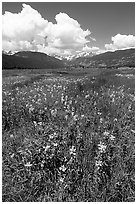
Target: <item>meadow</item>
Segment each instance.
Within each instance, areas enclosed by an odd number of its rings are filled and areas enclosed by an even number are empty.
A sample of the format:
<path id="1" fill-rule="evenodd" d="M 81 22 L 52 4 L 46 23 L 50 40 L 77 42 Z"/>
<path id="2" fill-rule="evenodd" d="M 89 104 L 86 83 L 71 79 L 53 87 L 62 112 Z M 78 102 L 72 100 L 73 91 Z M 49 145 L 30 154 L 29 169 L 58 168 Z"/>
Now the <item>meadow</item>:
<path id="1" fill-rule="evenodd" d="M 106 69 L 56 70 L 3 70 L 2 103 L 2 186 L 2 202 L 67 202 L 71 201 L 76 202 L 135 202 L 135 76 L 134 69 L 127 68 L 111 69 L 113 70 Z"/>

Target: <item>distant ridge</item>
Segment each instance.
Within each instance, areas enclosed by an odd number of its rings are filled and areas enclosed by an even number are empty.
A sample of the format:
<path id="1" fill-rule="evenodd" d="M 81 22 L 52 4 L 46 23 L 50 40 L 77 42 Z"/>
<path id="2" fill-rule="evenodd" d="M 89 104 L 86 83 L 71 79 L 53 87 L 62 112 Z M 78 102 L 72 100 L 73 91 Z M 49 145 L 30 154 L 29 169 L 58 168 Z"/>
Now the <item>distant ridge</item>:
<path id="1" fill-rule="evenodd" d="M 23 51 L 15 53 L 14 54 L 2 52 L 2 69 L 53 69 L 67 67 L 76 67 L 74 68 L 80 67 L 87 68 L 85 67 L 92 68 L 116 68 L 126 66 L 131 67 L 135 67 L 135 50 L 136 49 L 133 48 L 124 50 L 119 50 L 112 52 L 107 52 L 100 54 L 92 56 L 84 56 L 74 59 L 74 58 L 70 61 L 62 59 L 62 60 L 56 58 L 52 56 L 50 56 L 44 53 L 39 52 Z"/>
<path id="2" fill-rule="evenodd" d="M 60 60 L 55 58 L 55 57 L 48 56 L 47 54 L 38 52 L 24 51 L 20 51 L 22 52 L 18 52 L 12 55 L 7 54 L 3 53 L 2 54 L 2 69 L 30 69 L 48 69 L 59 68 L 63 68 L 64 66 L 64 65 L 63 61 Z"/>
<path id="3" fill-rule="evenodd" d="M 135 67 L 135 49 L 133 48 L 124 50 L 119 50 L 112 52 L 107 52 L 97 55 L 96 55 L 89 57 L 81 57 L 74 60 L 73 59 L 72 66 L 92 67 L 90 68 L 102 67 L 107 68 L 123 66 Z"/>

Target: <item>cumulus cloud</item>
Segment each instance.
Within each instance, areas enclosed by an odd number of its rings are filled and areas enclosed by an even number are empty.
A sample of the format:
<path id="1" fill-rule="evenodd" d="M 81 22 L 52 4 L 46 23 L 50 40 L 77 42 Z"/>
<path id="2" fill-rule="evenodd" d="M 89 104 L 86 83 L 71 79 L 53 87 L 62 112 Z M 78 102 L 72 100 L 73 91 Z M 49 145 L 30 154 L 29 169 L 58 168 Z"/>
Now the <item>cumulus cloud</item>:
<path id="1" fill-rule="evenodd" d="M 92 46 L 94 47 L 90 47 L 86 45 L 87 46 L 83 47 L 82 51 L 88 53 L 92 52 L 94 54 L 100 54 L 104 52 L 106 52 L 98 47 Z"/>
<path id="2" fill-rule="evenodd" d="M 3 16 L 3 22 L 2 30 L 3 38 L 7 40 L 20 41 L 26 41 L 24 40 L 30 41 L 36 37 L 34 36 L 36 36 L 42 32 L 43 28 L 47 26 L 48 25 L 48 21 L 42 18 L 40 14 L 35 10 L 30 7 L 29 5 L 23 4 L 23 7 L 21 12 L 17 14 L 16 13 L 6 12 L 5 13 Z"/>
<path id="3" fill-rule="evenodd" d="M 65 13 L 60 13 L 55 16 L 56 23 L 54 24 L 46 19 L 42 18 L 41 14 L 30 6 L 22 3 L 22 11 L 18 13 L 5 12 L 2 19 L 2 37 L 3 41 L 2 42 L 3 50 L 10 50 L 14 51 L 25 50 L 32 50 L 44 52 L 48 54 L 62 54 L 66 55 L 66 54 L 80 50 L 89 42 L 87 38 L 92 33 L 88 30 L 83 30 L 80 25 L 77 21 L 70 17 Z"/>
<path id="4" fill-rule="evenodd" d="M 124 49 L 135 47 L 135 36 L 131 35 L 124 35 L 119 34 L 115 35 L 115 36 L 110 39 L 112 39 L 112 43 L 108 44 L 105 44 L 105 48 L 108 50 L 111 50 Z"/>
<path id="5" fill-rule="evenodd" d="M 86 38 L 89 34 L 90 36 L 90 31 L 88 30 L 85 31 L 81 29 L 80 24 L 75 20 L 69 17 L 67 14 L 63 13 L 58 13 L 55 18 L 57 23 L 55 24 L 50 23 L 46 30 L 45 28 L 45 33 L 47 33 L 47 41 L 50 46 L 62 49 L 80 48 L 84 46 L 85 44 L 89 42 Z M 49 34 L 51 35 L 48 35 Z"/>

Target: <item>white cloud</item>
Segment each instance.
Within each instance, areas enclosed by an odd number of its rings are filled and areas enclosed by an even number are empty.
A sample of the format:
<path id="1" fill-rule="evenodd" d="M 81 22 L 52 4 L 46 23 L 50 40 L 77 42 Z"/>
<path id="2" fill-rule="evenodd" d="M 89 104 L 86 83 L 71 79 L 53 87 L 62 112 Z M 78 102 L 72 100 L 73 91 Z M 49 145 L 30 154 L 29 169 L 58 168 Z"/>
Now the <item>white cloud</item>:
<path id="1" fill-rule="evenodd" d="M 50 22 L 48 26 L 44 31 L 47 36 L 47 42 L 50 47 L 53 47 L 63 49 L 78 49 L 82 47 L 87 43 L 89 42 L 86 38 L 89 34 L 90 36 L 90 31 L 88 30 L 85 31 L 81 29 L 80 24 L 75 20 L 69 17 L 67 14 L 63 13 L 58 13 L 55 18 L 57 23 L 55 24 L 51 23 Z"/>
<path id="2" fill-rule="evenodd" d="M 96 39 L 90 36 L 90 38 L 92 41 L 96 41 Z"/>
<path id="3" fill-rule="evenodd" d="M 23 4 L 22 11 L 19 13 L 4 12 L 6 13 L 3 16 L 2 34 L 3 40 L 2 47 L 3 45 L 3 50 L 19 51 L 20 50 L 32 50 L 44 52 L 48 54 L 60 54 L 65 55 L 68 53 L 76 52 L 77 50 L 81 50 L 88 42 L 87 37 L 92 33 L 88 30 L 84 31 L 78 22 L 64 13 L 60 13 L 55 16 L 56 23 L 54 24 L 43 18 L 40 13 L 29 6 L 30 5 Z"/>
<path id="4" fill-rule="evenodd" d="M 44 20 L 38 12 L 30 7 L 29 5 L 23 4 L 23 7 L 21 12 L 17 14 L 16 14 L 9 12 L 5 12 L 5 14 L 3 16 L 3 22 L 2 30 L 3 38 L 7 40 L 16 41 L 26 41 L 24 40 L 30 41 L 34 39 L 43 29 L 43 28 L 47 26 L 48 22 L 47 20 Z"/>
<path id="5" fill-rule="evenodd" d="M 2 45 L 4 50 L 9 51 L 9 50 L 13 51 L 26 50 L 33 50 L 37 49 L 37 45 L 36 47 L 33 43 L 32 45 L 29 41 L 17 41 L 19 42 L 15 41 L 9 41 L 3 40 Z"/>
<path id="6" fill-rule="evenodd" d="M 92 52 L 92 48 L 86 45 L 86 46 L 83 47 L 82 51 L 87 52 Z"/>
<path id="7" fill-rule="evenodd" d="M 86 45 L 87 46 L 83 47 L 82 51 L 88 53 L 92 52 L 94 54 L 100 54 L 104 52 L 106 52 L 98 47 L 92 46 L 94 47 L 90 47 Z"/>
<path id="8" fill-rule="evenodd" d="M 108 44 L 105 44 L 105 48 L 108 50 L 113 50 L 124 49 L 128 48 L 135 47 L 135 36 L 131 35 L 124 35 L 119 34 L 115 35 L 115 36 L 110 39 L 112 39 L 112 43 Z"/>

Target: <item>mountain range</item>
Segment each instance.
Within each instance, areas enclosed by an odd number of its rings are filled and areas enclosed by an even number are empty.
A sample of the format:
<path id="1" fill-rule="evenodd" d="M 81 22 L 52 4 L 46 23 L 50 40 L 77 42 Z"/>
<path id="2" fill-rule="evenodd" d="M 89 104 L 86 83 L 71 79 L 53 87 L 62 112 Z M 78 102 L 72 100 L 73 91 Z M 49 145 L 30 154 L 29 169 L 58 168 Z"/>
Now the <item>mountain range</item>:
<path id="1" fill-rule="evenodd" d="M 64 62 L 54 57 L 48 56 L 47 54 L 38 52 L 24 51 L 20 52 L 19 52 L 12 54 L 2 53 L 2 68 L 5 69 L 13 69 L 17 68 L 18 69 L 20 68 L 25 69 L 29 68 L 34 69 L 49 69 L 60 68 L 64 67 Z"/>
<path id="2" fill-rule="evenodd" d="M 135 50 L 136 49 L 133 48 L 124 50 L 119 50 L 112 52 L 106 52 L 101 54 L 95 55 L 94 56 L 91 52 L 89 56 L 72 56 L 72 58 L 65 59 L 63 58 L 57 59 L 60 57 L 56 56 L 50 56 L 44 53 L 37 52 L 25 51 L 18 52 L 13 54 L 12 52 L 7 53 L 5 52 L 2 53 L 2 69 L 16 69 L 14 68 L 21 69 L 19 68 L 25 69 L 29 68 L 34 69 L 50 69 L 67 67 L 71 67 L 75 68 L 79 67 L 86 68 L 114 68 L 127 66 L 130 67 L 135 67 Z"/>
<path id="3" fill-rule="evenodd" d="M 91 57 L 95 55 L 95 54 L 91 52 L 81 52 L 75 55 L 69 55 L 65 56 L 53 55 L 54 57 L 60 59 L 60 60 L 64 60 L 71 61 L 81 57 L 88 57 L 86 56 Z"/>
<path id="4" fill-rule="evenodd" d="M 96 68 L 110 68 L 114 67 L 115 68 L 123 66 L 135 67 L 135 49 L 133 48 L 124 50 L 119 50 L 112 52 L 107 52 L 97 55 L 95 55 L 91 57 L 81 57 L 76 59 L 72 61 L 72 66 L 76 67 L 80 67 L 78 66 L 85 68 L 83 67 Z"/>

